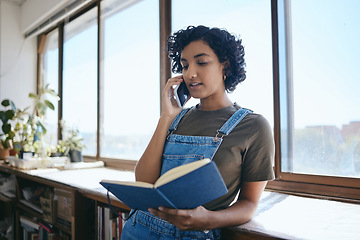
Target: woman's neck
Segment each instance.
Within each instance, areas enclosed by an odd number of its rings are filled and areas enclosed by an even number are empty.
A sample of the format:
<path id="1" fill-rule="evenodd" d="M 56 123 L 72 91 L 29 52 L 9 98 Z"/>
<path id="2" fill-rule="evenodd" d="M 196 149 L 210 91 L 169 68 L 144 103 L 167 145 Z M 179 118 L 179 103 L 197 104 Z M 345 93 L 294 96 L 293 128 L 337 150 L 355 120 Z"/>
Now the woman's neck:
<path id="1" fill-rule="evenodd" d="M 212 101 L 208 99 L 202 99 L 200 100 L 200 104 L 198 105 L 198 109 L 202 111 L 212 111 L 220 109 L 233 105 L 233 102 L 229 99 L 227 95 L 225 94 L 222 100 Z"/>

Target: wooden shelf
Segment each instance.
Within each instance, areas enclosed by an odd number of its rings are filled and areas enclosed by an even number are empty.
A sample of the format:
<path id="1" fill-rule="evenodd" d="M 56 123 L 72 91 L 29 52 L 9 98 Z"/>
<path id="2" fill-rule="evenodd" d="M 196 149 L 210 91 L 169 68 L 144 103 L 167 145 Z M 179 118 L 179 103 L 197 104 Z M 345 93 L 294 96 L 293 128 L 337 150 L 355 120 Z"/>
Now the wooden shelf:
<path id="1" fill-rule="evenodd" d="M 97 232 L 96 211 L 95 206 L 107 206 L 106 190 L 98 183 L 105 177 L 108 179 L 124 179 L 129 180 L 135 178 L 132 172 L 118 170 L 107 168 L 64 170 L 53 169 L 33 170 L 24 170 L 16 169 L 7 165 L 3 164 L 0 167 L 0 172 L 11 174 L 16 176 L 16 199 L 14 199 L 14 207 L 17 213 L 16 216 L 15 227 L 16 231 L 14 240 L 22 240 L 22 232 L 19 220 L 20 216 L 24 213 L 34 218 L 44 220 L 43 214 L 19 201 L 24 198 L 22 191 L 22 187 L 35 186 L 41 186 L 49 189 L 54 192 L 54 189 L 61 189 L 70 193 L 72 206 L 71 207 L 71 216 L 70 227 L 64 225 L 56 221 L 51 223 L 55 228 L 70 235 L 72 240 L 79 239 L 97 239 Z M 111 195 L 111 205 L 120 211 L 127 212 L 130 210 L 126 205 Z M 0 198 L 0 201 L 4 202 L 4 199 Z"/>

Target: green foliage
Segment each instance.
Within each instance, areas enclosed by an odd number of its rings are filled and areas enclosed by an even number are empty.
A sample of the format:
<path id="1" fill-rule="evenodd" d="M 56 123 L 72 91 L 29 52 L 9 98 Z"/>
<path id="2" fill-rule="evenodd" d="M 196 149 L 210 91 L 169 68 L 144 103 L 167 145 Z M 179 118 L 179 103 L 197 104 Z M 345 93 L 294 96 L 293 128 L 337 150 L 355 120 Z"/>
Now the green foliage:
<path id="1" fill-rule="evenodd" d="M 34 111 L 33 115 L 35 115 L 41 117 L 41 118 L 45 116 L 48 108 L 52 110 L 55 110 L 55 107 L 48 99 L 49 96 L 55 97 L 58 101 L 59 99 L 59 98 L 55 91 L 53 89 L 49 88 L 49 84 L 48 84 L 44 87 L 46 88 L 40 88 L 38 94 L 30 93 L 29 92 L 29 97 L 33 99 L 34 101 Z"/>
<path id="2" fill-rule="evenodd" d="M 64 151 L 64 155 L 68 154 L 70 150 L 76 150 L 81 152 L 83 148 L 87 147 L 83 144 L 83 139 L 80 135 L 80 133 L 78 129 L 74 128 L 66 128 L 65 123 L 66 122 L 62 120 L 61 122 L 61 126 L 63 131 L 63 140 L 60 140 L 58 144 L 58 149 L 60 149 Z"/>
<path id="3" fill-rule="evenodd" d="M 1 104 L 4 108 L 5 109 L 0 111 L 0 119 L 2 123 L 1 129 L 3 133 L 0 134 L 1 140 L 1 146 L 5 149 L 7 149 L 13 147 L 14 138 L 15 138 L 18 131 L 18 128 L 16 128 L 16 124 L 19 119 L 23 119 L 25 117 L 26 113 L 26 109 L 24 110 L 17 109 L 13 101 L 9 100 L 10 99 L 6 99 L 1 102 Z"/>
<path id="4" fill-rule="evenodd" d="M 1 128 L 3 133 L 0 134 L 1 140 L 1 144 L 5 149 L 10 148 L 14 148 L 19 151 L 25 149 L 32 150 L 37 149 L 38 143 L 33 140 L 40 139 L 41 142 L 42 135 L 46 134 L 46 128 L 43 122 L 48 109 L 55 110 L 55 107 L 48 97 L 52 97 L 59 101 L 59 97 L 53 89 L 49 88 L 49 83 L 45 87 L 40 89 L 38 94 L 29 93 L 29 97 L 34 101 L 34 109 L 31 114 L 27 112 L 28 108 L 23 110 L 17 109 L 13 101 L 6 99 L 1 102 L 1 104 L 4 108 L 4 110 L 0 111 L 0 119 L 2 122 Z"/>
<path id="5" fill-rule="evenodd" d="M 46 128 L 42 121 L 45 116 L 48 109 L 55 110 L 55 106 L 47 99 L 51 96 L 54 97 L 58 102 L 60 99 L 57 94 L 53 89 L 49 88 L 49 84 L 47 84 L 44 88 L 40 88 L 38 94 L 30 93 L 29 92 L 29 97 L 34 100 L 34 109 L 33 113 L 30 117 L 30 121 L 34 121 L 32 120 L 35 119 L 36 125 L 42 130 L 38 132 L 41 132 L 42 134 L 46 134 Z M 38 136 L 39 138 L 42 136 Z"/>
<path id="6" fill-rule="evenodd" d="M 6 99 L 1 102 L 1 104 L 4 108 L 5 106 L 5 110 L 0 111 L 0 118 L 2 122 L 2 126 L 1 128 L 3 133 L 0 135 L 1 137 L 1 144 L 4 149 L 8 149 L 12 143 L 11 142 L 16 132 L 12 131 L 11 121 L 14 117 L 16 112 L 16 107 L 14 103 L 10 100 Z"/>

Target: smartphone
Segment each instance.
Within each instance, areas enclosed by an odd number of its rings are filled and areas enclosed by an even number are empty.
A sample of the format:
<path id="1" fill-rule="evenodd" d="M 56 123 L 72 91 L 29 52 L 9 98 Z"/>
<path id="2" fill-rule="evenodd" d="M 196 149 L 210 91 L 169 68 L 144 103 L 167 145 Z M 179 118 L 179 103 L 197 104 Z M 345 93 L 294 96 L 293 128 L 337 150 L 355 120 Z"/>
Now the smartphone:
<path id="1" fill-rule="evenodd" d="M 188 90 L 186 85 L 184 81 L 175 87 L 174 92 L 175 98 L 178 104 L 178 106 L 182 108 L 184 105 L 186 101 L 190 96 L 189 90 Z"/>

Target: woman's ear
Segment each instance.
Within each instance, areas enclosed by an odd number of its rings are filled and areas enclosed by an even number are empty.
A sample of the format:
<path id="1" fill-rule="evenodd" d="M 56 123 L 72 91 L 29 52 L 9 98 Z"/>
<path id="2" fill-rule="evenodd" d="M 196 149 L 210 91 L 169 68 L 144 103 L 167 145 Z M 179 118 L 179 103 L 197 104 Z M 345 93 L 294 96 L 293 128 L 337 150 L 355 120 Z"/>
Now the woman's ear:
<path id="1" fill-rule="evenodd" d="M 223 72 L 224 76 L 227 76 L 230 71 L 230 64 L 229 60 L 227 60 L 221 64 L 223 64 Z"/>

